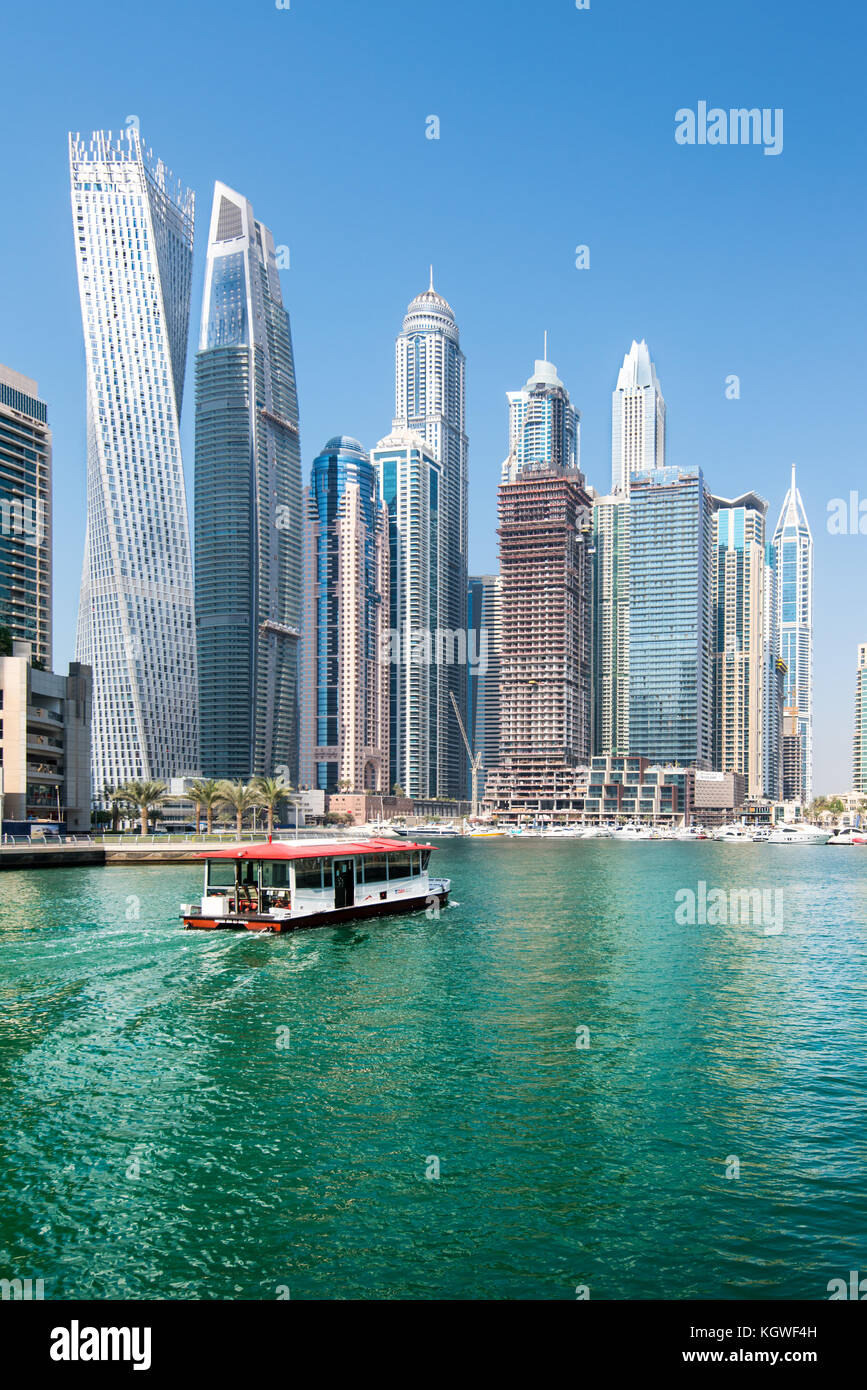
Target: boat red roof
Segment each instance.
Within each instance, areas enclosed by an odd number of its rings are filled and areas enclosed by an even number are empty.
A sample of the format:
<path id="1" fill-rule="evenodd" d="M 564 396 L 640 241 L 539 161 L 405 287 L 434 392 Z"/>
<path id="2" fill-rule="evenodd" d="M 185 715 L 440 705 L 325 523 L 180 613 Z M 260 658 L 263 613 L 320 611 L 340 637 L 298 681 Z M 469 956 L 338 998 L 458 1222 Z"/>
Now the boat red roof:
<path id="1" fill-rule="evenodd" d="M 436 848 L 434 846 L 400 839 L 380 839 L 352 842 L 344 841 L 325 844 L 312 844 L 295 841 L 290 842 L 284 841 L 243 844 L 201 853 L 197 858 L 216 859 L 295 860 L 308 858 L 345 857 L 376 853 L 391 853 L 408 850 Z"/>

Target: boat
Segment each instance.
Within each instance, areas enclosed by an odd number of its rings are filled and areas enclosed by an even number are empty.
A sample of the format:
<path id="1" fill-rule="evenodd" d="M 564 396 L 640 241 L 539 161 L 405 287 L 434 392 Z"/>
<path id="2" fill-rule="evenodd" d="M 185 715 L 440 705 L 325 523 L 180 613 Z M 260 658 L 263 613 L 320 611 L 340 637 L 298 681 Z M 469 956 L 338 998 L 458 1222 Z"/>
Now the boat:
<path id="1" fill-rule="evenodd" d="M 357 841 L 284 841 L 237 845 L 205 852 L 197 857 L 205 861 L 204 891 L 200 902 L 181 904 L 181 915 L 185 929 L 234 929 L 282 933 L 303 928 L 446 905 L 450 890 L 450 880 L 429 877 L 428 866 L 433 846 L 402 840 L 371 838 Z"/>
<path id="2" fill-rule="evenodd" d="M 765 840 L 765 844 L 774 845 L 788 844 L 795 845 L 825 845 L 829 842 L 830 836 L 828 829 L 810 825 L 790 823 L 780 823 Z"/>
<path id="3" fill-rule="evenodd" d="M 867 829 L 854 827 L 842 827 L 834 831 L 827 843 L 831 845 L 867 845 Z"/>
<path id="4" fill-rule="evenodd" d="M 713 840 L 730 844 L 754 844 L 753 834 L 742 824 L 731 824 L 721 828 L 713 834 Z"/>

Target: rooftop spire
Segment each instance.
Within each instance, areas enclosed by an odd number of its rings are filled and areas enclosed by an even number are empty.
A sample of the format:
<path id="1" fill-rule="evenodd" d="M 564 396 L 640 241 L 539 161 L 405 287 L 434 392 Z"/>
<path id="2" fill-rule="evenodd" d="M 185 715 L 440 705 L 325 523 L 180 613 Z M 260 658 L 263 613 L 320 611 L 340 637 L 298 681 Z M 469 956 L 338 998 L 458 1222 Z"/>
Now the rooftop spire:
<path id="1" fill-rule="evenodd" d="M 430 268 L 430 282 L 429 289 L 431 293 L 434 293 L 433 270 L 433 267 L 431 263 Z"/>
<path id="2" fill-rule="evenodd" d="M 543 360 L 548 361 L 547 338 L 547 330 L 544 330 L 544 337 Z"/>

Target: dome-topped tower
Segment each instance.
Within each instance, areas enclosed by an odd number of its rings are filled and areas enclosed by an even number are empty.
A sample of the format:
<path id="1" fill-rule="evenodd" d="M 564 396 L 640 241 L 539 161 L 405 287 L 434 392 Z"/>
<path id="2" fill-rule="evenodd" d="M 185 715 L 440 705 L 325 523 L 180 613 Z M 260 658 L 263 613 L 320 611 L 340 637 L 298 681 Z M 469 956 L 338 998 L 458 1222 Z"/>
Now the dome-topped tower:
<path id="1" fill-rule="evenodd" d="M 412 333 L 432 330 L 442 332 L 456 343 L 460 340 L 453 310 L 447 301 L 435 291 L 433 281 L 433 269 L 431 265 L 429 287 L 414 298 L 408 306 L 402 328 L 402 333 Z"/>

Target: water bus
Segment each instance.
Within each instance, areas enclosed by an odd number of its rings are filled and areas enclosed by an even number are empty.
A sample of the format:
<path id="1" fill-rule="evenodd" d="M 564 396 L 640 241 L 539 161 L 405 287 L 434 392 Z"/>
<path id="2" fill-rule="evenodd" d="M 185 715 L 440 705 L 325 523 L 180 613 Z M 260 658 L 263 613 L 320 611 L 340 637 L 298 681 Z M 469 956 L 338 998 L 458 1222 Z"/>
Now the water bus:
<path id="1" fill-rule="evenodd" d="M 345 920 L 416 911 L 447 902 L 451 885 L 448 879 L 431 878 L 427 869 L 433 846 L 401 840 L 372 838 L 361 841 L 273 842 L 236 845 L 207 852 L 198 857 L 205 860 L 204 891 L 200 902 L 181 904 L 181 916 L 186 929 L 235 929 L 272 932 L 291 932 L 298 928 L 338 923 Z"/>

